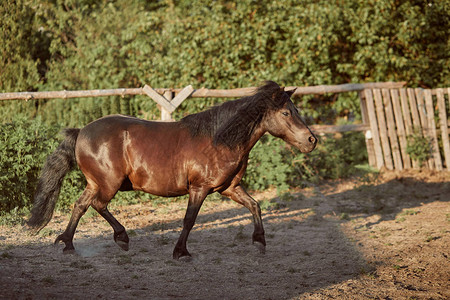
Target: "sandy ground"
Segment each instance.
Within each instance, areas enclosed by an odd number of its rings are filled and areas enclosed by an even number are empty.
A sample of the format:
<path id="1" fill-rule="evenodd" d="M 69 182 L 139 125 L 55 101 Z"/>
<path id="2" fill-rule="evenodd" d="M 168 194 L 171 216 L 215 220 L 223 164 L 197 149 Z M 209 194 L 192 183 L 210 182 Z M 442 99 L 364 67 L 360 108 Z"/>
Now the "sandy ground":
<path id="1" fill-rule="evenodd" d="M 90 299 L 94 298 L 115 299 L 377 299 L 450 299 L 450 173 L 411 172 L 385 172 L 376 177 L 323 183 L 294 191 L 278 199 L 273 192 L 260 193 L 255 197 L 268 208 L 263 213 L 267 244 L 266 254 L 260 254 L 250 241 L 253 228 L 248 210 L 229 200 L 207 199 L 188 240 L 188 248 L 194 258 L 189 262 L 176 261 L 171 258 L 173 249 L 181 229 L 186 201 L 158 201 L 126 206 L 112 206 L 111 211 L 126 228 L 131 239 L 129 252 L 122 251 L 112 240 L 112 230 L 102 218 L 89 211 L 80 224 L 74 240 L 76 254 L 62 255 L 63 244 L 53 246 L 53 241 L 65 228 L 70 214 L 56 214 L 50 224 L 37 236 L 30 236 L 19 227 L 0 227 L 0 299 Z"/>

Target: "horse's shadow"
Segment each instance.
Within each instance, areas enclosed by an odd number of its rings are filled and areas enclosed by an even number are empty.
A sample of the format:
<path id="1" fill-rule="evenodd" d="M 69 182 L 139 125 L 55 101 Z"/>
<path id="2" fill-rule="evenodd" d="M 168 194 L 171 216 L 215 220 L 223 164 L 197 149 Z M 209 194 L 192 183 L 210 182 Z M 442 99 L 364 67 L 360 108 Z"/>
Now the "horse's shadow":
<path id="1" fill-rule="evenodd" d="M 342 232 L 340 224 L 347 222 L 353 218 L 379 216 L 378 220 L 365 226 L 372 226 L 387 220 L 394 220 L 406 209 L 414 209 L 426 203 L 437 201 L 449 201 L 450 187 L 449 182 L 437 183 L 428 183 L 409 178 L 399 178 L 380 184 L 365 185 L 343 192 L 309 196 L 294 195 L 294 199 L 284 202 L 278 198 L 270 200 L 281 202 L 282 209 L 263 212 L 263 221 L 266 229 L 267 251 L 265 255 L 258 254 L 251 245 L 251 236 L 253 229 L 251 215 L 247 209 L 238 207 L 216 212 L 201 212 L 188 241 L 188 246 L 193 256 L 192 262 L 188 265 L 178 262 L 168 264 L 167 269 L 176 268 L 178 272 L 170 274 L 173 284 L 169 283 L 170 289 L 196 293 L 197 297 L 202 298 L 210 296 L 214 293 L 220 297 L 225 297 L 239 286 L 251 292 L 253 297 L 264 299 L 271 298 L 281 299 L 294 297 L 306 292 L 330 286 L 371 272 L 375 269 L 365 260 L 363 255 L 358 249 L 358 245 Z M 137 236 L 131 236 L 131 245 L 141 250 L 145 248 L 149 256 L 157 260 L 170 260 L 172 248 L 181 230 L 182 218 L 139 228 Z M 192 268 L 203 275 L 202 279 L 180 286 L 183 277 L 192 278 Z M 84 240 L 77 243 L 79 249 L 94 242 Z M 346 218 L 329 217 L 347 214 Z M 167 280 L 164 276 L 153 280 Z M 209 285 L 207 291 L 202 288 L 205 284 Z M 102 247 L 108 243 L 105 238 Z"/>
<path id="2" fill-rule="evenodd" d="M 330 200 L 335 203 L 336 211 L 347 216 L 350 219 L 377 215 L 378 220 L 365 224 L 366 227 L 370 227 L 385 221 L 396 220 L 403 215 L 420 213 L 420 206 L 436 201 L 445 202 L 450 202 L 450 176 L 448 181 L 444 182 L 426 182 L 410 177 L 400 177 L 381 184 L 375 184 L 363 185 L 357 188 L 349 190 L 345 192 L 327 196 Z"/>

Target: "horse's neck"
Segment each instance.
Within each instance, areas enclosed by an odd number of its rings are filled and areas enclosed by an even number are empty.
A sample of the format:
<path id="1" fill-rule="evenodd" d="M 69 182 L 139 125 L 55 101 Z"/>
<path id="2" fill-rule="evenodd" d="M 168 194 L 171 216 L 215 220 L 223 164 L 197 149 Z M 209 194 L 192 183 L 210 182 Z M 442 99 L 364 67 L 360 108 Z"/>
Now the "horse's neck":
<path id="1" fill-rule="evenodd" d="M 254 131 L 249 140 L 249 141 L 242 145 L 242 149 L 243 149 L 245 154 L 248 154 L 261 137 L 266 133 L 266 131 L 260 124 Z"/>

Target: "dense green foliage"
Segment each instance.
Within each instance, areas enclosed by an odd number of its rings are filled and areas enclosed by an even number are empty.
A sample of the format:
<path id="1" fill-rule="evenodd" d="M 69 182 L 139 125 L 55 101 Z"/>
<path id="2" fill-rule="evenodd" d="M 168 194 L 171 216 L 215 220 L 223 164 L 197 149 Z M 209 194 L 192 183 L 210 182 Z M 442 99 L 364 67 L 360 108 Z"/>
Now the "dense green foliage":
<path id="1" fill-rule="evenodd" d="M 348 176 L 360 173 L 360 164 L 367 162 L 367 152 L 365 148 L 364 136 L 360 133 L 345 133 L 341 138 L 334 138 L 331 136 L 325 136 L 314 151 L 308 154 L 304 154 L 289 146 L 283 141 L 268 135 L 265 136 L 258 142 L 250 153 L 249 164 L 244 182 L 247 187 L 254 190 L 262 190 L 272 186 L 277 187 L 280 193 L 286 190 L 290 187 L 301 186 L 306 182 L 316 182 L 322 179 L 334 179 Z"/>
<path id="2" fill-rule="evenodd" d="M 450 6 L 449 1 L 401 1 L 387 0 L 313 1 L 309 0 L 263 1 L 216 1 L 194 0 L 164 1 L 120 0 L 116 1 L 68 0 L 7 0 L 0 8 L 3 17 L 0 22 L 2 36 L 0 46 L 0 91 L 87 89 L 127 87 L 139 87 L 146 84 L 156 87 L 182 87 L 191 84 L 196 88 L 229 88 L 254 86 L 269 78 L 285 85 L 306 85 L 377 81 L 407 81 L 409 86 L 448 87 L 450 82 L 449 44 Z M 144 97 L 124 98 L 112 97 L 99 99 L 32 101 L 25 105 L 12 102 L 0 105 L 9 107 L 0 109 L 0 117 L 8 119 L 11 111 L 22 111 L 30 116 L 41 115 L 46 122 L 78 127 L 101 115 L 119 112 L 153 117 L 158 115 L 156 105 Z M 357 95 L 349 93 L 336 97 L 324 96 L 313 99 L 304 96 L 302 104 L 308 115 L 317 120 L 326 122 L 339 116 L 350 117 L 359 116 Z M 188 100 L 177 113 L 177 116 L 197 111 L 213 101 Z"/>
<path id="3" fill-rule="evenodd" d="M 0 92 L 95 89 L 150 86 L 179 88 L 190 84 L 197 88 L 230 88 L 254 86 L 267 79 L 276 81 L 283 85 L 309 85 L 380 81 L 407 81 L 409 87 L 448 87 L 450 83 L 450 45 L 448 31 L 450 24 L 450 5 L 448 1 L 380 0 L 316 1 L 310 0 L 260 1 L 247 0 L 239 1 L 176 0 L 158 1 L 130 0 L 107 1 L 78 0 L 4 0 L 0 7 Z M 81 126 L 103 115 L 121 113 L 150 119 L 160 117 L 155 103 L 144 96 L 61 100 L 1 101 L 0 106 L 1 211 L 29 205 L 40 167 L 45 157 L 57 145 L 56 132 L 64 126 Z M 261 189 L 273 185 L 282 190 L 306 180 L 343 176 L 354 173 L 356 164 L 366 161 L 363 135 L 346 133 L 341 139 L 324 139 L 313 153 L 304 155 L 285 147 L 283 142 L 266 136 L 252 151 L 246 184 L 250 189 Z M 295 98 L 308 122 L 329 124 L 360 119 L 359 104 L 356 93 Z M 65 207 L 78 196 L 83 185 L 82 175 L 78 172 L 71 172 L 61 193 L 61 207 Z M 213 99 L 189 99 L 175 112 L 175 118 L 204 109 L 217 101 Z"/>
<path id="4" fill-rule="evenodd" d="M 57 142 L 48 136 L 56 135 L 55 131 L 40 122 L 28 122 L 23 119 L 18 119 L 18 121 L 0 125 L 0 211 L 10 210 L 17 206 L 22 207 L 28 205 L 28 201 L 32 198 L 37 181 L 37 177 L 42 164 L 50 149 L 54 149 Z"/>

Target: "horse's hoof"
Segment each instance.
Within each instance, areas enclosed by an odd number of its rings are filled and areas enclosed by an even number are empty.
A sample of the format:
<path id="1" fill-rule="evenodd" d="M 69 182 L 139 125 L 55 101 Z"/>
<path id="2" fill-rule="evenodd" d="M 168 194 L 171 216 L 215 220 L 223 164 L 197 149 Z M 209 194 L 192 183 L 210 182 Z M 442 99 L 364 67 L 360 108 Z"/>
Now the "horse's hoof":
<path id="1" fill-rule="evenodd" d="M 257 250 L 260 254 L 265 254 L 265 245 L 260 242 L 256 241 L 254 241 L 253 244 Z"/>
<path id="2" fill-rule="evenodd" d="M 178 248 L 176 248 L 173 253 L 173 259 L 178 260 L 185 261 L 189 261 L 191 260 L 191 256 L 187 249 L 182 250 Z"/>
<path id="3" fill-rule="evenodd" d="M 129 249 L 129 244 L 123 241 L 117 240 L 116 239 L 116 244 L 125 251 L 128 251 Z"/>
<path id="4" fill-rule="evenodd" d="M 114 233 L 114 240 L 119 247 L 126 251 L 130 250 L 129 249 L 129 238 L 125 230 L 119 234 Z"/>
<path id="5" fill-rule="evenodd" d="M 178 258 L 178 261 L 185 262 L 190 262 L 194 259 L 191 258 L 193 257 L 189 255 L 190 256 L 182 256 Z"/>
<path id="6" fill-rule="evenodd" d="M 70 254 L 68 255 L 74 254 L 76 253 L 74 248 L 67 248 L 67 247 L 63 249 L 63 254 L 65 255 Z"/>
<path id="7" fill-rule="evenodd" d="M 60 242 L 64 242 L 64 237 L 62 233 L 61 235 L 60 235 L 55 239 L 54 243 L 55 245 L 59 243 Z"/>

